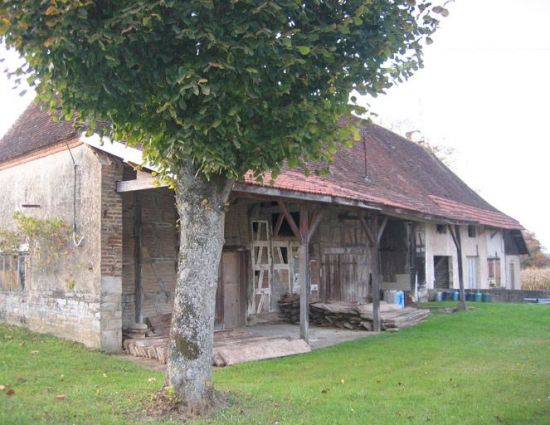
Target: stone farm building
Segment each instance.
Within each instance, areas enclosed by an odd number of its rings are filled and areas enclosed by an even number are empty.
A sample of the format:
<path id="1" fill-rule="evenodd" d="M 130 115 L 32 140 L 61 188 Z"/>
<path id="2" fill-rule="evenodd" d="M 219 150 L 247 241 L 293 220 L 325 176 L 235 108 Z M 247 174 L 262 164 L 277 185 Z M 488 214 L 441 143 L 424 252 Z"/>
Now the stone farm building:
<path id="1" fill-rule="evenodd" d="M 284 170 L 272 186 L 253 182 L 235 184 L 228 209 L 216 309 L 217 328 L 238 328 L 276 311 L 280 294 L 295 291 L 319 299 L 365 302 L 376 296 L 373 288 L 406 290 L 414 296 L 418 288 L 437 289 L 458 288 L 461 262 L 465 287 L 482 289 L 491 287 L 520 288 L 519 255 L 526 252 L 520 223 L 492 207 L 422 147 L 376 125 L 365 123 L 362 141 L 337 153 L 329 177 L 305 176 L 299 170 Z M 33 330 L 55 334 L 106 351 L 121 350 L 122 329 L 146 318 L 171 312 L 173 302 L 178 244 L 178 225 L 172 190 L 155 186 L 149 170 L 135 171 L 132 165 L 141 164 L 141 153 L 117 143 L 98 144 L 97 138 L 80 136 L 69 122 L 55 122 L 35 104 L 29 107 L 0 142 L 0 228 L 12 228 L 16 210 L 35 218 L 59 218 L 77 231 L 60 257 L 45 264 L 30 258 L 24 246 L 14 252 L 0 252 L 0 321 L 26 325 Z"/>

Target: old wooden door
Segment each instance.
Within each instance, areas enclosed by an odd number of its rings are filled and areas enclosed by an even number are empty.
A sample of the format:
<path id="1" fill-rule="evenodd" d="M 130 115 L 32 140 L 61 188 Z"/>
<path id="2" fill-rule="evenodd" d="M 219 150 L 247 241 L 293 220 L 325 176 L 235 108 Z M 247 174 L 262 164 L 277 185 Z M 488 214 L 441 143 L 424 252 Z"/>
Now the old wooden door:
<path id="1" fill-rule="evenodd" d="M 244 264 L 245 258 L 243 252 L 235 251 L 224 251 L 220 263 L 218 285 L 216 300 L 216 306 L 215 329 L 230 329 L 244 326 L 245 322 L 245 297 L 244 278 L 245 268 Z"/>
<path id="2" fill-rule="evenodd" d="M 323 255 L 323 284 L 320 291 L 320 297 L 325 301 L 336 301 L 357 302 L 366 300 L 368 293 L 368 265 L 365 261 L 364 256 L 360 254 L 339 254 L 336 253 Z"/>

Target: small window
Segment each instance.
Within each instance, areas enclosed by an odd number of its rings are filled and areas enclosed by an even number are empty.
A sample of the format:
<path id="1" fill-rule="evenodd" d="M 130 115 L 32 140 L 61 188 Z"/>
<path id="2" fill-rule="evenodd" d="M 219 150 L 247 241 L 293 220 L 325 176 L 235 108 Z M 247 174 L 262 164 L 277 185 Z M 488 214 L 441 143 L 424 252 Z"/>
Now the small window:
<path id="1" fill-rule="evenodd" d="M 445 234 L 447 226 L 443 224 L 438 224 L 437 223 L 436 228 L 437 233 L 441 234 Z"/>
<path id="2" fill-rule="evenodd" d="M 468 236 L 471 237 L 476 237 L 476 227 L 473 225 L 468 225 Z"/>
<path id="3" fill-rule="evenodd" d="M 27 253 L 0 253 L 0 290 L 5 291 L 22 291 L 25 289 L 26 279 Z"/>

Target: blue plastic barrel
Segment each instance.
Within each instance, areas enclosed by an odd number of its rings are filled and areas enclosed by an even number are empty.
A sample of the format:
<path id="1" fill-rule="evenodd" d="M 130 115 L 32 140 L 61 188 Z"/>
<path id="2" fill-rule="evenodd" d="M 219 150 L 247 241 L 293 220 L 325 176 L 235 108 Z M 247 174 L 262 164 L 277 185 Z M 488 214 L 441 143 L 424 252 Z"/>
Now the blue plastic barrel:
<path id="1" fill-rule="evenodd" d="M 482 302 L 482 294 L 481 292 L 477 292 L 476 294 L 475 292 L 475 301 L 478 302 Z"/>
<path id="2" fill-rule="evenodd" d="M 483 293 L 482 297 L 482 301 L 485 302 L 489 302 L 490 304 L 491 300 L 491 294 L 489 293 Z"/>
<path id="3" fill-rule="evenodd" d="M 441 302 L 443 300 L 443 296 L 442 292 L 436 292 L 436 300 L 437 302 Z"/>
<path id="4" fill-rule="evenodd" d="M 453 298 L 452 296 L 453 301 L 458 301 L 460 297 L 460 292 L 458 291 L 454 291 L 453 294 Z"/>
<path id="5" fill-rule="evenodd" d="M 396 304 L 397 304 L 402 308 L 406 307 L 405 306 L 405 301 L 404 292 L 402 291 L 396 291 Z"/>

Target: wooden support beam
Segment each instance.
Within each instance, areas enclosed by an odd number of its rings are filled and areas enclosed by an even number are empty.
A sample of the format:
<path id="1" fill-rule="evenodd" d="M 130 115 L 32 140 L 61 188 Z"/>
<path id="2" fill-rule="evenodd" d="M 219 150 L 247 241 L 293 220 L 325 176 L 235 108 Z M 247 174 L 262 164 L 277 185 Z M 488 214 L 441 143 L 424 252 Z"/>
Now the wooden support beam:
<path id="1" fill-rule="evenodd" d="M 300 229 L 299 229 L 290 213 L 289 212 L 287 207 L 284 201 L 280 199 L 277 202 L 283 214 L 291 228 L 295 236 L 301 244 L 302 244 L 304 240 L 302 238 Z M 300 213 L 301 215 L 301 210 Z"/>
<path id="2" fill-rule="evenodd" d="M 116 184 L 116 189 L 117 193 L 133 192 L 134 191 L 154 189 L 162 187 L 167 187 L 167 184 L 159 181 L 156 177 L 145 177 L 139 179 L 123 181 L 118 181 Z"/>
<path id="3" fill-rule="evenodd" d="M 308 212 L 304 206 L 301 206 L 300 211 L 300 228 L 299 230 L 301 242 L 299 250 L 300 252 L 300 286 L 301 290 L 300 303 L 300 338 L 307 342 L 309 341 L 309 311 L 310 289 L 309 262 L 309 247 L 308 232 L 309 234 Z"/>
<path id="4" fill-rule="evenodd" d="M 370 229 L 373 236 L 374 243 L 371 246 L 371 269 L 373 280 L 373 331 L 377 332 L 381 332 L 380 319 L 380 279 L 381 281 L 380 272 L 380 259 L 379 240 L 378 236 L 379 232 L 378 221 L 378 213 L 372 216 Z"/>
<path id="5" fill-rule="evenodd" d="M 135 323 L 143 323 L 143 313 L 142 311 L 143 297 L 141 273 L 142 269 L 141 258 L 142 236 L 141 213 L 141 202 L 137 193 L 134 193 L 133 197 L 134 199 L 134 251 L 135 295 Z"/>
<path id="6" fill-rule="evenodd" d="M 467 310 L 467 307 L 465 299 L 464 283 L 463 272 L 463 262 L 461 242 L 460 228 L 459 225 L 455 225 L 454 228 L 450 225 L 448 225 L 448 228 L 454 241 L 457 252 L 458 269 L 459 279 L 459 289 L 460 293 L 459 308 L 463 310 Z"/>
<path id="7" fill-rule="evenodd" d="M 383 220 L 379 227 L 377 235 L 377 243 L 379 244 L 380 242 L 384 231 L 389 219 L 389 216 L 384 216 Z"/>
<path id="8" fill-rule="evenodd" d="M 411 297 L 416 296 L 417 287 L 416 286 L 417 282 L 416 255 L 416 222 L 412 222 L 408 224 L 408 240 L 409 262 L 410 286 L 411 293 Z M 415 302 L 417 301 L 415 298 Z"/>
<path id="9" fill-rule="evenodd" d="M 367 238 L 371 245 L 375 245 L 375 240 L 372 232 L 363 214 L 359 213 L 358 217 L 361 224 L 365 233 Z"/>
<path id="10" fill-rule="evenodd" d="M 316 231 L 323 217 L 324 213 L 325 210 L 318 210 L 320 211 L 315 211 L 313 216 L 311 220 L 311 225 L 310 225 L 307 237 L 308 243 L 310 242 L 312 237 Z"/>
<path id="11" fill-rule="evenodd" d="M 284 214 L 279 214 L 279 216 L 273 233 L 273 237 L 277 237 L 279 234 L 283 221 L 285 218 Z"/>

